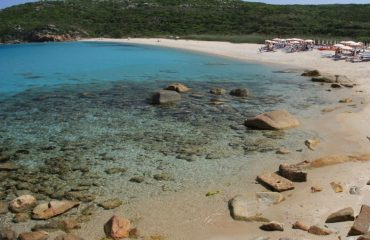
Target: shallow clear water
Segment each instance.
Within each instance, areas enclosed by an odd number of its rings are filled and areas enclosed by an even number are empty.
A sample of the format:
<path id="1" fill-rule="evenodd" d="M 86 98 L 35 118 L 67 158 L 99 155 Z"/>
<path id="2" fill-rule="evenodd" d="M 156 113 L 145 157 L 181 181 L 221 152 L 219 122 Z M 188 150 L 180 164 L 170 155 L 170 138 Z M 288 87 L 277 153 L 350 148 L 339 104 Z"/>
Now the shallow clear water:
<path id="1" fill-rule="evenodd" d="M 56 192 L 68 193 L 74 188 L 90 186 L 82 192 L 100 196 L 121 193 L 127 198 L 166 191 L 174 191 L 199 184 L 208 184 L 216 178 L 232 177 L 242 164 L 253 164 L 251 156 L 265 156 L 259 164 L 268 166 L 272 155 L 280 146 L 288 146 L 292 149 L 299 149 L 304 139 L 312 133 L 297 129 L 286 132 L 257 131 L 245 129 L 242 124 L 246 117 L 274 109 L 285 108 L 302 118 L 308 117 L 322 105 L 330 103 L 330 99 L 320 97 L 323 89 L 294 73 L 282 72 L 270 67 L 211 56 L 176 50 L 127 44 L 103 43 L 49 43 L 0 46 L 0 145 L 1 151 L 12 156 L 11 161 L 23 167 L 2 182 L 1 187 L 6 194 L 0 198 L 10 198 L 18 190 L 25 190 L 37 193 L 40 198 L 47 197 L 62 198 L 49 193 Z M 182 94 L 182 101 L 175 106 L 169 107 L 152 106 L 148 101 L 153 91 L 163 88 L 173 82 L 182 82 L 192 89 L 191 93 Z M 253 95 L 243 100 L 229 95 L 215 96 L 208 92 L 212 87 L 221 87 L 228 91 L 237 87 L 248 87 Z M 17 189 L 11 187 L 20 180 L 20 175 L 32 180 L 31 185 Z M 129 181 L 134 176 L 144 177 L 145 184 L 134 183 Z M 225 101 L 223 105 L 211 105 L 210 100 L 215 98 Z M 166 179 L 162 181 L 157 180 L 156 174 L 164 174 Z M 116 184 L 106 184 L 113 180 Z"/>

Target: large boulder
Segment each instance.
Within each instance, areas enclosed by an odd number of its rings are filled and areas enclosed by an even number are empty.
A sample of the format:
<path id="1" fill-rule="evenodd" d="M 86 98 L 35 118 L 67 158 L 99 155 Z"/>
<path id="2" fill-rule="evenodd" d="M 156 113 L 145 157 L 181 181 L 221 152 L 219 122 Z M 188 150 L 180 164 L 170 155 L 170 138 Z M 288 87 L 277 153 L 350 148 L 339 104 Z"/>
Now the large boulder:
<path id="1" fill-rule="evenodd" d="M 311 80 L 314 82 L 329 83 L 334 84 L 338 84 L 345 87 L 353 87 L 357 84 L 355 82 L 351 80 L 347 77 L 343 75 L 336 75 L 324 74 L 322 75 L 313 77 Z"/>
<path id="2" fill-rule="evenodd" d="M 326 223 L 332 223 L 348 221 L 352 221 L 355 219 L 354 216 L 354 212 L 353 208 L 349 207 L 337 211 L 328 216 L 327 220 L 326 218 Z"/>
<path id="3" fill-rule="evenodd" d="M 180 83 L 174 83 L 170 85 L 165 88 L 165 90 L 169 90 L 174 91 L 181 93 L 187 92 L 191 89 L 186 86 Z"/>
<path id="4" fill-rule="evenodd" d="M 131 229 L 131 225 L 130 221 L 122 217 L 114 215 L 104 226 L 104 231 L 107 237 L 109 237 L 115 239 L 125 238 L 129 237 L 130 229 Z"/>
<path id="5" fill-rule="evenodd" d="M 178 92 L 169 90 L 161 90 L 153 94 L 152 99 L 152 103 L 155 104 L 165 105 L 169 104 L 173 104 L 177 102 L 181 101 L 181 96 Z"/>
<path id="6" fill-rule="evenodd" d="M 265 130 L 280 130 L 297 127 L 300 124 L 298 120 L 291 114 L 288 111 L 284 110 L 275 110 L 277 111 L 268 112 L 264 113 L 252 118 L 250 118 L 245 121 L 245 125 L 248 127 L 253 128 Z"/>
<path id="7" fill-rule="evenodd" d="M 36 206 L 37 202 L 36 198 L 31 195 L 23 195 L 13 200 L 9 203 L 9 208 L 12 212 L 17 213 L 25 212 L 32 209 L 32 208 Z"/>
<path id="8" fill-rule="evenodd" d="M 76 201 L 49 201 L 51 202 L 44 203 L 37 206 L 33 209 L 32 216 L 33 219 L 42 220 L 46 220 L 64 213 L 75 207 L 79 205 L 80 203 Z"/>
<path id="9" fill-rule="evenodd" d="M 361 209 L 359 214 L 355 220 L 353 225 L 350 230 L 348 234 L 348 236 L 353 236 L 366 234 L 368 231 L 370 224 L 370 206 L 366 205 L 362 205 Z"/>
<path id="10" fill-rule="evenodd" d="M 230 91 L 230 95 L 238 97 L 248 97 L 250 94 L 249 90 L 246 88 L 236 88 L 238 89 L 234 89 Z"/>

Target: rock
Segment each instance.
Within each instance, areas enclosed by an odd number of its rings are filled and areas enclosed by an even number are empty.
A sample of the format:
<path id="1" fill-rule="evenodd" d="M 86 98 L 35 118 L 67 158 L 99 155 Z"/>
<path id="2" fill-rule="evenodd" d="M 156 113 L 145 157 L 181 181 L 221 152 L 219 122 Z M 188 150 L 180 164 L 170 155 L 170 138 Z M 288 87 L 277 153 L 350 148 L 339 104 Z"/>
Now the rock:
<path id="1" fill-rule="evenodd" d="M 84 239 L 79 237 L 72 234 L 64 234 L 59 236 L 58 236 L 53 240 L 84 240 Z"/>
<path id="2" fill-rule="evenodd" d="M 304 74 L 303 72 L 301 76 L 314 77 L 320 76 L 321 75 L 319 71 L 317 70 L 308 70 L 304 72 Z"/>
<path id="3" fill-rule="evenodd" d="M 284 224 L 274 221 L 271 221 L 271 222 L 264 224 L 260 227 L 261 230 L 268 231 L 284 231 Z"/>
<path id="4" fill-rule="evenodd" d="M 174 83 L 170 85 L 165 88 L 165 90 L 169 90 L 174 91 L 181 93 L 187 92 L 191 90 L 186 86 L 180 83 Z"/>
<path id="5" fill-rule="evenodd" d="M 331 86 L 333 88 L 341 88 L 342 86 L 340 84 L 336 83 L 332 83 Z"/>
<path id="6" fill-rule="evenodd" d="M 17 240 L 17 236 L 16 232 L 12 231 L 14 230 L 8 229 L 1 229 L 0 232 L 0 240 Z"/>
<path id="7" fill-rule="evenodd" d="M 296 221 L 292 226 L 293 229 L 299 229 L 304 231 L 308 231 L 309 229 L 309 227 L 303 223 L 299 221 Z"/>
<path id="8" fill-rule="evenodd" d="M 348 236 L 351 236 L 362 235 L 368 232 L 368 231 L 370 224 L 370 206 L 366 205 L 362 205 L 359 215 L 356 218 L 353 225 L 348 233 Z"/>
<path id="9" fill-rule="evenodd" d="M 165 90 L 161 90 L 153 94 L 152 98 L 152 102 L 153 104 L 157 104 L 164 105 L 173 104 L 177 102 L 181 101 L 181 95 L 175 91 Z"/>
<path id="10" fill-rule="evenodd" d="M 211 94 L 218 95 L 224 95 L 226 92 L 226 90 L 222 88 L 213 88 L 215 89 L 211 89 L 210 92 Z"/>
<path id="11" fill-rule="evenodd" d="M 8 155 L 6 155 L 2 153 L 0 153 L 0 163 L 6 162 L 10 160 L 10 156 Z"/>
<path id="12" fill-rule="evenodd" d="M 280 203 L 285 200 L 284 196 L 281 194 L 277 192 L 257 192 L 256 195 L 257 201 L 268 205 L 271 205 Z"/>
<path id="13" fill-rule="evenodd" d="M 32 208 L 36 206 L 37 202 L 36 198 L 31 195 L 23 195 L 13 200 L 9 203 L 9 208 L 12 212 L 16 213 L 25 212 L 32 209 Z"/>
<path id="14" fill-rule="evenodd" d="M 48 233 L 44 231 L 36 231 L 34 232 L 25 232 L 20 234 L 18 238 L 18 240 L 46 240 L 48 237 Z"/>
<path id="15" fill-rule="evenodd" d="M 244 122 L 247 127 L 260 129 L 267 130 L 280 130 L 289 128 L 293 128 L 299 126 L 299 122 L 295 117 L 285 110 L 278 110 L 274 111 L 261 114 L 253 118 L 248 119 Z"/>
<path id="16" fill-rule="evenodd" d="M 325 222 L 326 223 L 332 223 L 348 221 L 353 221 L 354 219 L 354 212 L 353 208 L 349 207 L 337 211 L 328 216 L 328 217 Z"/>
<path id="17" fill-rule="evenodd" d="M 120 199 L 116 198 L 112 199 L 110 199 L 103 202 L 98 205 L 106 210 L 113 209 L 114 209 L 122 205 L 123 203 Z"/>
<path id="18" fill-rule="evenodd" d="M 72 230 L 81 228 L 80 224 L 75 220 L 71 219 L 67 219 L 67 220 L 58 221 L 54 221 L 49 223 L 43 224 L 39 224 L 35 225 L 32 229 L 32 231 L 43 230 L 50 232 L 51 231 L 55 231 L 60 230 L 68 233 L 69 232 Z"/>
<path id="19" fill-rule="evenodd" d="M 132 228 L 129 232 L 129 237 L 130 239 L 133 238 L 135 239 L 140 237 L 140 231 L 136 228 Z"/>
<path id="20" fill-rule="evenodd" d="M 207 192 L 205 196 L 207 197 L 214 196 L 221 193 L 219 192 L 221 191 L 211 191 Z"/>
<path id="21" fill-rule="evenodd" d="M 142 176 L 134 176 L 136 177 L 132 177 L 129 181 L 131 182 L 140 183 L 144 182 L 145 178 Z"/>
<path id="22" fill-rule="evenodd" d="M 13 222 L 15 223 L 28 222 L 26 221 L 30 220 L 30 215 L 27 213 L 19 213 L 15 214 L 15 215 L 13 219 Z"/>
<path id="23" fill-rule="evenodd" d="M 353 195 L 359 195 L 360 193 L 360 189 L 356 186 L 352 186 L 349 191 L 350 194 Z"/>
<path id="24" fill-rule="evenodd" d="M 303 165 L 299 164 L 295 164 L 291 165 L 287 164 L 281 164 L 279 167 L 279 175 L 294 182 L 306 182 L 307 180 L 307 171 L 303 170 Z"/>
<path id="25" fill-rule="evenodd" d="M 340 100 L 339 99 L 339 103 L 352 103 L 353 99 L 352 101 L 352 98 L 345 98 Z"/>
<path id="26" fill-rule="evenodd" d="M 265 222 L 269 220 L 255 214 L 252 214 L 253 209 L 249 209 L 252 204 L 248 199 L 240 195 L 238 195 L 228 201 L 230 202 L 228 204 L 229 208 L 231 217 L 235 220 L 242 221 L 250 221 Z"/>
<path id="27" fill-rule="evenodd" d="M 342 183 L 332 182 L 330 184 L 335 193 L 338 193 L 343 192 L 343 188 L 341 184 Z"/>
<path id="28" fill-rule="evenodd" d="M 6 214 L 8 211 L 8 203 L 5 201 L 0 201 L 0 215 L 2 214 Z"/>
<path id="29" fill-rule="evenodd" d="M 315 226 L 311 226 L 308 230 L 309 233 L 316 235 L 329 235 L 333 233 L 330 229 L 325 228 L 314 225 Z"/>
<path id="30" fill-rule="evenodd" d="M 311 191 L 312 193 L 321 192 L 323 190 L 322 187 L 314 186 L 311 187 Z"/>
<path id="31" fill-rule="evenodd" d="M 51 202 L 41 204 L 37 206 L 33 209 L 33 213 L 32 218 L 34 219 L 41 220 L 39 219 L 45 220 L 60 215 L 79 205 L 80 203 L 76 201 L 49 201 Z"/>
<path id="32" fill-rule="evenodd" d="M 160 174 L 156 174 L 152 177 L 156 180 L 159 181 L 169 181 L 173 179 L 173 177 L 168 173 L 162 173 Z"/>
<path id="33" fill-rule="evenodd" d="M 336 83 L 336 77 L 333 75 L 329 75 L 325 74 L 325 75 L 316 76 L 312 77 L 311 81 L 315 82 L 326 83 Z"/>
<path id="34" fill-rule="evenodd" d="M 230 95 L 238 97 L 248 97 L 249 95 L 249 90 L 246 88 L 236 88 L 238 89 L 234 89 L 230 91 Z"/>
<path id="35" fill-rule="evenodd" d="M 316 149 L 320 142 L 320 140 L 316 139 L 309 139 L 305 141 L 305 144 L 309 149 L 314 151 Z"/>
<path id="36" fill-rule="evenodd" d="M 359 240 L 370 240 L 370 232 L 366 233 L 365 235 L 361 236 L 358 238 L 356 239 Z"/>
<path id="37" fill-rule="evenodd" d="M 12 163 L 0 163 L 0 171 L 15 171 L 19 169 L 20 168 L 16 165 Z"/>
<path id="38" fill-rule="evenodd" d="M 90 202 L 95 200 L 96 196 L 88 192 L 84 191 L 71 191 L 66 193 L 65 193 L 64 197 L 69 200 L 76 200 L 84 202 Z"/>
<path id="39" fill-rule="evenodd" d="M 107 237 L 110 237 L 114 239 L 126 238 L 129 237 L 129 232 L 131 228 L 131 224 L 130 221 L 121 217 L 114 215 L 104 226 L 104 231 Z"/>
<path id="40" fill-rule="evenodd" d="M 283 154 L 283 155 L 291 153 L 290 152 L 290 150 L 286 148 L 281 148 L 275 152 L 277 153 L 275 154 Z"/>
<path id="41" fill-rule="evenodd" d="M 127 170 L 126 168 L 109 168 L 111 169 L 107 169 L 104 171 L 108 174 L 122 174 L 128 171 Z"/>
<path id="42" fill-rule="evenodd" d="M 209 104 L 214 105 L 221 105 L 225 104 L 225 101 L 224 100 L 212 98 L 211 100 L 210 98 Z"/>
<path id="43" fill-rule="evenodd" d="M 264 185 L 274 190 L 274 191 L 281 192 L 294 189 L 294 187 L 293 182 L 276 174 L 277 173 L 267 173 L 269 172 L 261 174 L 257 177 L 257 181 L 258 181 Z"/>
<path id="44" fill-rule="evenodd" d="M 369 185 L 370 185 L 370 180 L 368 180 L 366 184 Z"/>
<path id="45" fill-rule="evenodd" d="M 314 76 L 311 80 L 314 82 L 338 84 L 342 86 L 351 88 L 355 86 L 356 85 L 355 82 L 354 82 L 343 75 L 334 75 L 325 74 L 318 76 Z"/>

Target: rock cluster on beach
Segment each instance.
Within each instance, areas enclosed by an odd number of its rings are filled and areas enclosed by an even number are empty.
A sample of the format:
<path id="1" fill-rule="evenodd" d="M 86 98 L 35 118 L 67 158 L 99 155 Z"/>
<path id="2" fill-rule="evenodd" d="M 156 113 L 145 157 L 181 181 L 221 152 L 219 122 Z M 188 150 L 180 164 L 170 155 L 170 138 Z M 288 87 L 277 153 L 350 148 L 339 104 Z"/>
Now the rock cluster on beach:
<path id="1" fill-rule="evenodd" d="M 343 75 L 332 75 L 324 73 L 322 73 L 317 70 L 310 70 L 312 71 L 307 71 L 302 74 L 302 76 L 311 77 L 313 77 L 311 79 L 313 82 L 328 83 L 334 88 L 339 88 L 342 86 L 351 88 L 355 86 L 356 84 L 355 82 L 351 80 L 347 77 Z"/>

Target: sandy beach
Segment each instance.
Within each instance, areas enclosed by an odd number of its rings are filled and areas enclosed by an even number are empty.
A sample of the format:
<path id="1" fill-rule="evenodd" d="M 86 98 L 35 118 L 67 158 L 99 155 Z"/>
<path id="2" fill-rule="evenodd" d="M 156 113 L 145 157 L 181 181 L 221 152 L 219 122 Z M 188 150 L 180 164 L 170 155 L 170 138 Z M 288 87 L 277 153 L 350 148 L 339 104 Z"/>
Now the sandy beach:
<path id="1" fill-rule="evenodd" d="M 370 162 L 351 162 L 347 163 L 310 170 L 308 182 L 298 183 L 295 190 L 283 193 L 286 200 L 279 204 L 263 209 L 263 215 L 270 219 L 285 223 L 285 232 L 263 232 L 258 227 L 262 224 L 235 221 L 231 218 L 227 205 L 228 200 L 239 193 L 251 196 L 258 191 L 266 191 L 260 184 L 254 184 L 254 177 L 244 178 L 242 168 L 239 176 L 233 176 L 231 180 L 232 184 L 215 182 L 214 186 L 151 199 L 150 204 L 146 201 L 133 203 L 129 206 L 130 210 L 136 209 L 136 216 L 128 216 L 139 220 L 138 226 L 144 233 L 164 236 L 170 239 L 208 239 L 212 240 L 231 239 L 255 239 L 262 236 L 277 239 L 284 237 L 295 239 L 318 239 L 318 237 L 300 230 L 292 229 L 291 225 L 297 220 L 302 221 L 309 225 L 317 224 L 323 226 L 326 218 L 332 212 L 347 207 L 353 207 L 357 215 L 362 204 L 369 204 L 370 186 L 365 185 L 370 175 Z M 310 160 L 329 155 L 347 155 L 368 154 L 370 141 L 366 137 L 370 135 L 370 109 L 368 103 L 370 67 L 368 63 L 350 63 L 343 61 L 336 61 L 321 57 L 320 51 L 301 52 L 288 54 L 283 52 L 261 53 L 258 50 L 261 45 L 255 44 L 236 44 L 224 42 L 214 42 L 183 40 L 153 39 L 98 39 L 84 40 L 84 41 L 115 42 L 139 44 L 173 48 L 221 56 L 261 64 L 276 65 L 283 70 L 291 70 L 301 72 L 306 69 L 312 70 L 316 69 L 324 73 L 345 75 L 359 84 L 351 90 L 350 97 L 354 99 L 354 103 L 345 105 L 339 104 L 333 112 L 322 114 L 309 120 L 303 120 L 304 127 L 320 132 L 325 138 L 321 140 L 320 147 L 315 151 L 292 156 L 277 157 L 275 169 L 283 162 L 300 162 L 304 160 Z M 329 236 L 321 236 L 320 239 L 344 239 L 352 222 L 336 223 L 327 226 L 335 232 Z M 86 236 L 86 231 L 93 231 L 95 225 L 102 226 L 105 219 L 112 213 L 105 213 L 92 223 L 88 223 L 80 232 L 82 236 Z M 329 183 L 334 181 L 341 182 L 344 187 L 344 193 L 334 193 Z M 210 198 L 205 198 L 204 193 L 213 189 L 219 189 L 222 193 Z M 356 186 L 361 190 L 360 195 L 350 195 L 349 190 L 352 186 Z M 323 192 L 311 193 L 311 186 L 319 186 L 323 188 Z M 125 214 L 125 210 L 121 209 L 115 212 Z M 262 170 L 257 167 L 256 171 Z"/>

